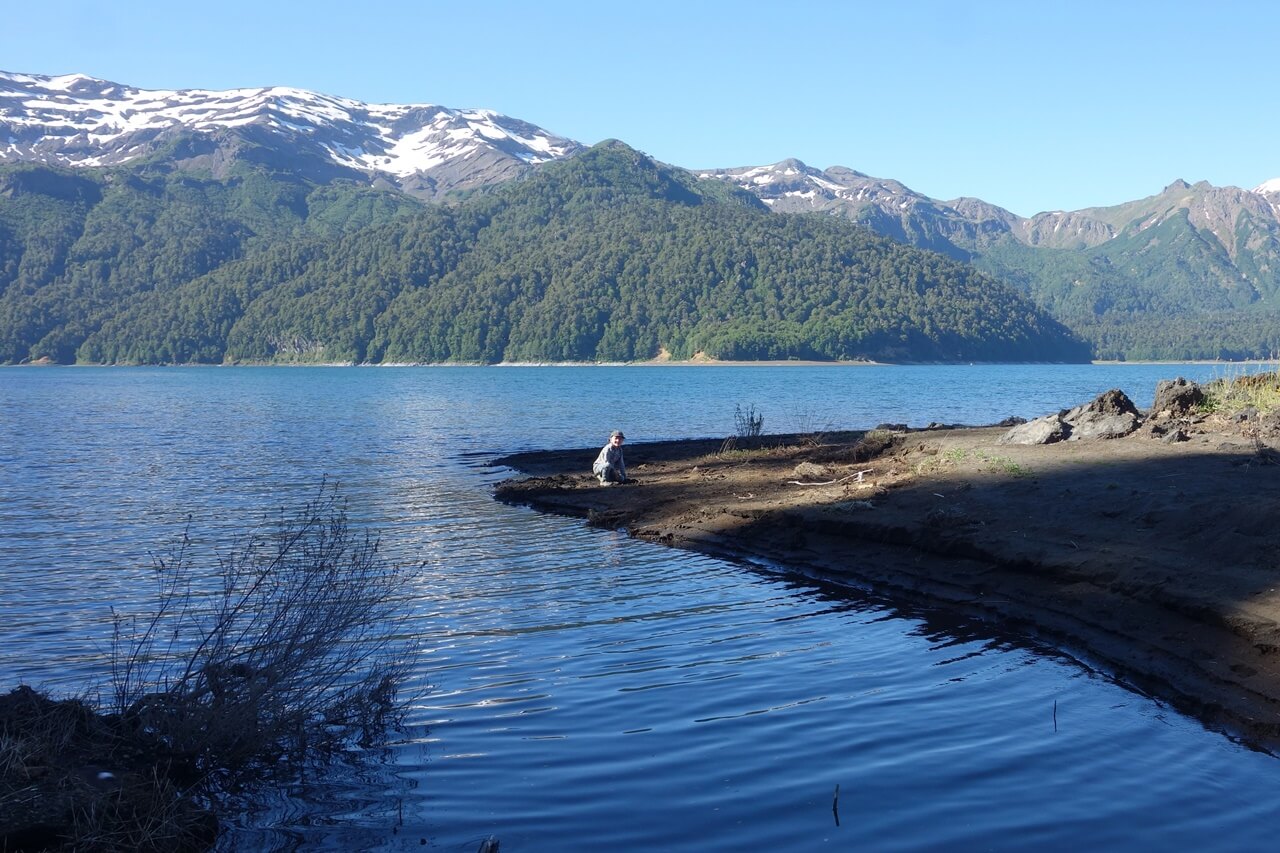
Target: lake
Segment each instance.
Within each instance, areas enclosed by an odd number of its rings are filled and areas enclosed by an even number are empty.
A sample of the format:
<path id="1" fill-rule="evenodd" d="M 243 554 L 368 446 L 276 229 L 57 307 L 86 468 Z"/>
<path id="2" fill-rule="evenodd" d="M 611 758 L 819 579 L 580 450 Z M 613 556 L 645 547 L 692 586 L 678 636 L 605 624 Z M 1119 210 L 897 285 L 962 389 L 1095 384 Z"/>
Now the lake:
<path id="1" fill-rule="evenodd" d="M 517 450 L 601 445 L 613 427 L 637 441 L 731 435 L 735 406 L 756 407 L 767 433 L 868 428 L 884 422 L 988 424 L 1012 415 L 1032 418 L 1122 387 L 1140 407 L 1150 405 L 1157 380 L 1181 375 L 1201 381 L 1243 369 L 1219 365 L 767 366 L 288 368 L 12 368 L 0 375 L 0 690 L 25 682 L 67 695 L 103 682 L 112 611 L 144 613 L 152 588 L 149 565 L 188 529 L 206 564 L 272 509 L 301 505 L 327 479 L 348 500 L 352 525 L 379 533 L 387 558 L 413 566 L 410 727 L 391 747 L 300 787 L 264 792 L 260 807 L 234 819 L 222 846 L 236 850 L 474 850 L 491 834 L 509 851 L 622 850 L 1271 849 L 1279 812 L 1280 763 L 1118 684 L 1083 661 L 1024 636 L 879 594 L 677 551 L 493 501 L 490 486 L 510 474 L 487 463 Z"/>

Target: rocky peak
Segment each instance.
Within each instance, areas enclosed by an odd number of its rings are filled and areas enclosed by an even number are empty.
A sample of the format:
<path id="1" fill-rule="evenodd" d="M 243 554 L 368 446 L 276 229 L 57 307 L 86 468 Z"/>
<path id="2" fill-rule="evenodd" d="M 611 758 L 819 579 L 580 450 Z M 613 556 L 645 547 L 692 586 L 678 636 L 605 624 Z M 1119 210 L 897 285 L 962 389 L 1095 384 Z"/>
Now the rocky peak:
<path id="1" fill-rule="evenodd" d="M 865 179 L 870 177 L 866 174 L 843 166 L 836 165 L 829 168 L 824 173 L 830 178 L 839 182 L 851 181 L 857 179 Z"/>

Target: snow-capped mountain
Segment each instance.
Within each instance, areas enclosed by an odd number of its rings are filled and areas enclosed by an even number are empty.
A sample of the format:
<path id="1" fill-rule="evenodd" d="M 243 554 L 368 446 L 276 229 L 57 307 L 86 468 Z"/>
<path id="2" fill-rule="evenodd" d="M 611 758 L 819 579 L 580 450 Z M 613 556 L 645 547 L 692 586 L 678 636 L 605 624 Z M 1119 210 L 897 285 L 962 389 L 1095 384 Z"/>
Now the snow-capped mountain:
<path id="1" fill-rule="evenodd" d="M 1254 188 L 1252 192 L 1267 196 L 1275 196 L 1280 197 L 1280 176 L 1266 181 Z M 1277 198 L 1273 203 L 1280 202 L 1280 198 Z"/>
<path id="2" fill-rule="evenodd" d="M 896 180 L 877 178 L 838 165 L 821 172 L 793 158 L 766 166 L 697 172 L 700 178 L 726 180 L 758 196 L 774 210 L 785 212 L 826 212 L 851 217 L 890 237 L 963 257 L 966 249 L 982 244 L 1001 234 L 1010 234 L 1025 244 L 1059 248 L 1081 248 L 1108 240 L 1115 234 L 1109 227 L 1071 213 L 1049 213 L 1026 219 L 974 197 L 942 202 L 919 193 Z"/>
<path id="3" fill-rule="evenodd" d="M 1270 180 L 1251 190 L 1175 180 L 1158 195 L 1113 207 L 1039 213 L 1029 219 L 973 197 L 943 201 L 929 198 L 892 179 L 877 178 L 840 166 L 820 171 L 792 158 L 767 166 L 698 171 L 699 178 L 726 180 L 756 195 L 774 210 L 788 212 L 826 212 L 851 217 L 886 235 L 962 257 L 1006 234 L 1024 245 L 1041 248 L 1080 249 L 1098 246 L 1128 232 L 1145 230 L 1182 211 L 1194 227 L 1211 233 L 1234 255 L 1238 238 L 1238 216 L 1243 212 L 1271 233 L 1280 225 L 1280 179 Z"/>
<path id="4" fill-rule="evenodd" d="M 286 87 L 225 90 L 143 90 L 78 74 L 54 76 L 0 72 L 0 161 L 32 161 L 65 166 L 109 166 L 137 160 L 174 144 L 173 159 L 191 161 L 215 171 L 249 147 L 260 146 L 283 155 L 299 170 L 330 178 L 347 172 L 367 180 L 384 180 L 418 196 L 433 196 L 450 189 L 491 183 L 513 177 L 531 166 L 577 152 L 583 146 L 528 123 L 487 110 L 458 110 L 430 104 L 373 104 Z"/>
<path id="5" fill-rule="evenodd" d="M 755 194 L 773 209 L 785 212 L 823 210 L 841 202 L 888 202 L 905 206 L 930 200 L 896 181 L 873 178 L 862 173 L 838 166 L 824 172 L 813 168 L 792 157 L 771 165 L 730 169 L 704 170 L 697 173 L 700 178 L 711 178 L 730 181 Z"/>

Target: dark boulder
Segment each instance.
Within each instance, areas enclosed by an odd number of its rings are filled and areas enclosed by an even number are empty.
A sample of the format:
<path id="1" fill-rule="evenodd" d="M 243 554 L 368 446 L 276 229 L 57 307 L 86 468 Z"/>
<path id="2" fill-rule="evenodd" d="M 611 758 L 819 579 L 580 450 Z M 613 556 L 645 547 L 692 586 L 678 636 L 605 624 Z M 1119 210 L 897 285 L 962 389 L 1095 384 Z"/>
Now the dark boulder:
<path id="1" fill-rule="evenodd" d="M 1153 417 L 1176 417 L 1188 414 L 1201 405 L 1205 398 L 1202 388 L 1196 383 L 1181 377 L 1171 380 L 1161 380 L 1156 387 L 1155 398 L 1151 411 Z"/>

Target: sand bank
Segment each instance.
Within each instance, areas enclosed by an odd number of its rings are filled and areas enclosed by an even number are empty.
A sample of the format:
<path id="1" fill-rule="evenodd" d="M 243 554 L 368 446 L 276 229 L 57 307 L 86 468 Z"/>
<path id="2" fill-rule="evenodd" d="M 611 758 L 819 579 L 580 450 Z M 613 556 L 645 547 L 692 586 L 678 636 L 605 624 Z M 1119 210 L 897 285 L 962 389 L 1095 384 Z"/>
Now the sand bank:
<path id="1" fill-rule="evenodd" d="M 1179 419 L 1180 441 L 1162 440 L 1154 418 L 1128 437 L 1021 446 L 1000 443 L 1008 427 L 891 430 L 739 440 L 698 440 L 632 445 L 625 450 L 634 485 L 602 487 L 588 473 L 597 448 L 519 454 L 494 461 L 528 475 L 498 485 L 495 496 L 503 501 L 583 518 L 646 540 L 731 558 L 765 561 L 800 572 L 926 597 L 1048 640 L 1214 726 L 1270 748 L 1280 745 L 1280 474 L 1277 420 L 1198 415 Z"/>

